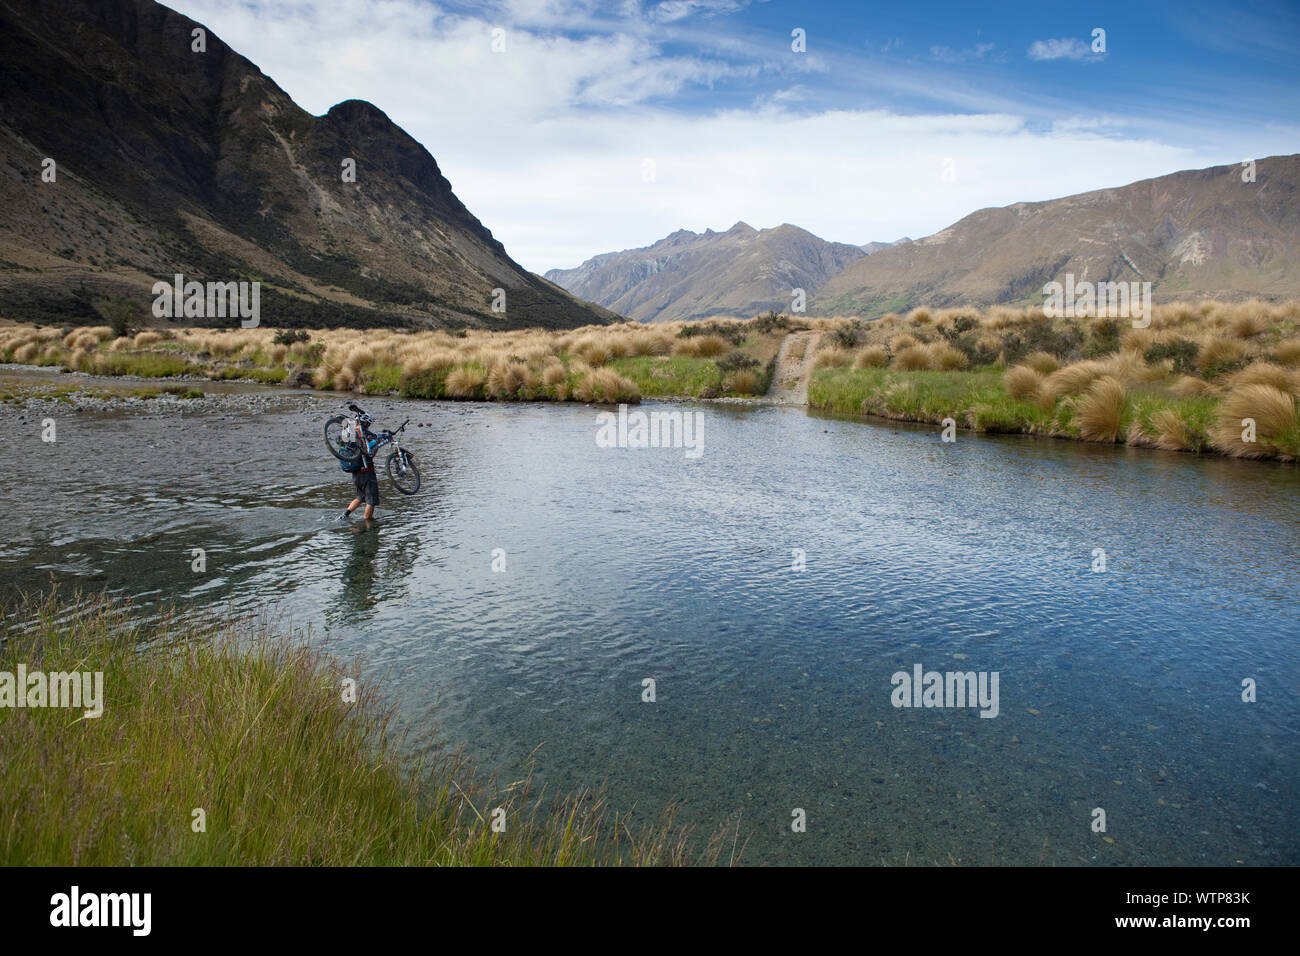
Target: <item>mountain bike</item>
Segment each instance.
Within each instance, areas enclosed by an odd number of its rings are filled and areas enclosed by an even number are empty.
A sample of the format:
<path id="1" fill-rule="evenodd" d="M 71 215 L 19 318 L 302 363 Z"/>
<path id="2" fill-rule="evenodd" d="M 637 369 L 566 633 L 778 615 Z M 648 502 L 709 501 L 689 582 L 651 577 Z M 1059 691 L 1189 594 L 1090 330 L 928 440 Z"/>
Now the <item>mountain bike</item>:
<path id="1" fill-rule="evenodd" d="M 392 444 L 393 450 L 386 458 L 385 469 L 394 486 L 402 494 L 413 495 L 420 489 L 421 476 L 410 452 L 401 447 L 399 436 L 409 422 L 409 418 L 395 430 L 387 430 L 377 433 L 372 441 L 367 442 L 365 431 L 372 419 L 363 410 L 354 404 L 348 404 L 348 408 L 354 416 L 337 415 L 329 419 L 324 426 L 325 443 L 331 454 L 343 462 L 354 463 L 365 453 L 373 460 L 382 447 Z"/>

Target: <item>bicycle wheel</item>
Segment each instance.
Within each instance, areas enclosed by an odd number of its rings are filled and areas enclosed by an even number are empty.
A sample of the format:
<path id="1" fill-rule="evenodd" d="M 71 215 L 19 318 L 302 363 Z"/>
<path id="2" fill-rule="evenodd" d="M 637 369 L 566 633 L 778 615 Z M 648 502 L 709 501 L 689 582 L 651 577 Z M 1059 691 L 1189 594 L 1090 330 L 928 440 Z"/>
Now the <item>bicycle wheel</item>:
<path id="1" fill-rule="evenodd" d="M 390 479 L 399 492 L 409 495 L 413 495 L 419 490 L 421 482 L 420 474 L 409 451 L 404 449 L 399 452 L 394 452 L 387 457 L 386 464 L 386 469 Z"/>
<path id="2" fill-rule="evenodd" d="M 346 416 L 335 416 L 326 422 L 324 428 L 324 435 L 326 446 L 334 457 L 346 462 L 354 462 L 361 454 L 361 447 L 359 443 L 353 442 L 344 442 L 343 437 L 343 425 L 347 420 Z"/>

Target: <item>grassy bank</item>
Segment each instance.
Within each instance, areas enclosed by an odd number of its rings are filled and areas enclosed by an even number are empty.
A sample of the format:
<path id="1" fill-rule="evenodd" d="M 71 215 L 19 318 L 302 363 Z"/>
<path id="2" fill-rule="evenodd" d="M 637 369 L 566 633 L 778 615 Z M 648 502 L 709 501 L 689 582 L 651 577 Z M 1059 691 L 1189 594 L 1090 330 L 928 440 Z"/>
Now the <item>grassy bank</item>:
<path id="1" fill-rule="evenodd" d="M 288 333 L 268 329 L 230 330 L 159 328 L 118 336 L 108 326 L 62 330 L 19 325 L 0 330 L 0 360 L 101 374 L 148 377 L 201 376 L 213 379 L 241 379 L 272 384 L 285 382 L 366 394 L 399 394 L 407 398 L 498 401 L 638 402 L 642 396 L 720 397 L 762 394 L 770 379 L 772 362 L 787 324 L 770 319 L 651 325 L 632 323 L 586 328 L 564 333 L 539 330 L 452 333 L 338 329 Z"/>
<path id="2" fill-rule="evenodd" d="M 417 762 L 406 758 L 382 690 L 358 681 L 355 703 L 344 701 L 344 680 L 358 672 L 301 640 L 253 619 L 203 624 L 165 620 L 144 627 L 103 600 L 61 602 L 46 598 L 10 607 L 0 657 L 0 672 L 103 671 L 103 716 L 83 718 L 83 708 L 0 708 L 0 734 L 6 755 L 0 766 L 0 863 L 7 865 L 544 865 L 711 863 L 732 846 L 720 831 L 698 854 L 668 813 L 652 827 L 635 827 L 588 793 L 558 801 L 531 792 L 527 780 L 500 787 L 477 782 L 455 756 Z M 493 810 L 504 809 L 505 832 L 492 832 Z M 203 810 L 205 830 L 196 830 L 197 809 Z"/>
<path id="3" fill-rule="evenodd" d="M 809 388 L 809 405 L 826 410 L 937 424 L 950 417 L 959 427 L 980 432 L 1039 434 L 1087 441 L 1151 446 L 1172 450 L 1291 461 L 1300 460 L 1300 304 L 1271 305 L 1251 301 L 1234 305 L 1211 303 L 1157 307 L 1149 328 L 1133 329 L 1130 322 L 1107 319 L 1050 320 L 1030 310 L 994 309 L 984 313 L 917 311 L 906 317 L 892 316 L 873 324 L 843 323 L 824 338 Z"/>

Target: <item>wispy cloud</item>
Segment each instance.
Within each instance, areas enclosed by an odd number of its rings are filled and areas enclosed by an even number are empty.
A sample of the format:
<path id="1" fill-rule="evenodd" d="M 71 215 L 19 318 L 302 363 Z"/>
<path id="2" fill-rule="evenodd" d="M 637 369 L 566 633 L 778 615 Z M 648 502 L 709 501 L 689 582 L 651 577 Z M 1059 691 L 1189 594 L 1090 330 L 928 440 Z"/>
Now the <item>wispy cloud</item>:
<path id="1" fill-rule="evenodd" d="M 957 63 L 983 59 L 997 47 L 994 43 L 977 43 L 974 47 L 957 51 L 947 46 L 931 46 L 930 53 L 933 58 L 942 62 L 951 63 Z"/>
<path id="2" fill-rule="evenodd" d="M 1034 41 L 1028 49 L 1028 58 L 1039 61 L 1062 59 L 1082 60 L 1086 59 L 1101 58 L 1103 54 L 1094 54 L 1089 44 L 1077 38 L 1060 38 Z"/>

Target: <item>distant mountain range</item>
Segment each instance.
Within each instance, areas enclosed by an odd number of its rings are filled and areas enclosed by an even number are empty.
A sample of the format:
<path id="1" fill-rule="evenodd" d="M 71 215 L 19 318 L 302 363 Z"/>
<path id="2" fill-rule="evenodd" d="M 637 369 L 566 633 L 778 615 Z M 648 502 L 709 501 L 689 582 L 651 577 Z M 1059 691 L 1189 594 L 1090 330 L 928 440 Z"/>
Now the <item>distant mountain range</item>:
<path id="1" fill-rule="evenodd" d="M 809 300 L 829 277 L 868 255 L 868 248 L 822 240 L 805 230 L 788 224 L 760 231 L 741 221 L 724 232 L 679 230 L 648 247 L 598 255 L 574 269 L 552 269 L 545 274 L 547 279 L 576 295 L 633 319 L 650 322 L 706 318 L 712 316 L 750 316 L 772 309 L 790 311 L 793 289 L 803 289 Z"/>
<path id="2" fill-rule="evenodd" d="M 598 255 L 576 269 L 550 271 L 545 276 L 570 291 L 630 317 L 649 321 L 727 315 L 750 316 L 771 308 L 789 311 L 792 287 L 808 291 L 807 315 L 873 317 L 917 307 L 1041 303 L 1043 285 L 1072 273 L 1078 281 L 1150 281 L 1155 301 L 1182 299 L 1300 298 L 1300 154 L 1257 160 L 1253 182 L 1243 182 L 1240 164 L 1183 172 L 1055 200 L 980 210 L 928 238 L 854 246 L 826 242 L 792 225 L 758 231 L 741 222 L 725 233 L 680 231 L 644 249 Z"/>
<path id="3" fill-rule="evenodd" d="M 125 294 L 149 305 L 151 285 L 179 273 L 200 281 L 260 280 L 263 325 L 571 327 L 615 318 L 521 268 L 456 196 L 431 155 L 372 104 L 347 100 L 320 117 L 309 115 L 255 66 L 207 30 L 203 52 L 192 49 L 199 24 L 151 0 L 0 0 L 0 317 L 64 322 L 94 320 L 93 300 Z M 505 312 L 493 311 L 494 289 L 503 289 Z M 346 160 L 355 161 L 355 182 L 344 181 Z M 54 181 L 41 178 L 53 160 Z"/>
<path id="4" fill-rule="evenodd" d="M 1071 272 L 1078 281 L 1151 281 L 1155 301 L 1207 298 L 1300 298 L 1300 154 L 1259 159 L 1255 164 L 1254 182 L 1243 182 L 1241 164 L 1179 172 L 1117 188 L 1098 190 L 1055 200 L 979 210 L 932 236 L 879 251 L 852 264 L 825 283 L 809 306 L 809 314 L 874 316 L 913 307 L 1042 302 L 1042 286 Z"/>

